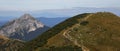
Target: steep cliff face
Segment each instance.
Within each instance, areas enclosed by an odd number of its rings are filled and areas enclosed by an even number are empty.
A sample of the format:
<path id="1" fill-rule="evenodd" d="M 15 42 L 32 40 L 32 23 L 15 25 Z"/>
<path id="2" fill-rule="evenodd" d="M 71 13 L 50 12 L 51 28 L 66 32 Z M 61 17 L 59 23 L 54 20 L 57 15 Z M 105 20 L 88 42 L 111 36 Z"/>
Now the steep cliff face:
<path id="1" fill-rule="evenodd" d="M 24 42 L 23 42 L 19 40 L 10 39 L 4 36 L 0 35 L 0 51 L 17 51 L 21 48 L 24 47 Z"/>
<path id="2" fill-rule="evenodd" d="M 27 41 L 32 39 L 36 37 L 42 33 L 48 29 L 50 28 L 46 26 L 32 17 L 30 14 L 25 14 L 19 18 L 9 22 L 3 26 L 2 27 L 0 30 L 0 33 L 8 37 L 16 39 L 23 40 Z M 39 32 L 40 34 L 38 34 Z"/>
<path id="3" fill-rule="evenodd" d="M 117 16 L 111 13 L 107 12 L 100 12 L 96 13 L 91 13 L 81 14 L 68 19 L 52 28 L 45 32 L 41 35 L 35 39 L 27 43 L 23 49 L 26 51 L 33 50 L 31 51 L 49 50 L 58 49 L 55 51 L 61 51 L 59 50 L 65 51 L 67 49 L 68 51 L 72 50 L 75 51 L 79 50 L 77 51 L 120 51 L 120 43 L 119 45 L 120 41 L 120 33 L 119 35 L 120 31 L 120 18 Z M 68 50 L 69 49 L 71 50 Z M 80 50 L 81 49 L 83 50 Z"/>

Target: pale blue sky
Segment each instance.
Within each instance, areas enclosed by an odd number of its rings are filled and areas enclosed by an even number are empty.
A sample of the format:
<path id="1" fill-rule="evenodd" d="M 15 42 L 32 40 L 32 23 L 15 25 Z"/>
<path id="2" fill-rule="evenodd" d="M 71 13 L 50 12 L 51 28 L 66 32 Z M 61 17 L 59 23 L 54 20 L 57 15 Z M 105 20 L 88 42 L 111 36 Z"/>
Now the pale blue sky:
<path id="1" fill-rule="evenodd" d="M 120 8 L 120 0 L 0 0 L 0 10 L 15 10 L 28 11 L 37 10 L 52 9 L 57 9 L 66 8 L 81 7 L 96 7 L 100 8 L 103 7 L 101 8 L 106 7 L 116 7 Z"/>

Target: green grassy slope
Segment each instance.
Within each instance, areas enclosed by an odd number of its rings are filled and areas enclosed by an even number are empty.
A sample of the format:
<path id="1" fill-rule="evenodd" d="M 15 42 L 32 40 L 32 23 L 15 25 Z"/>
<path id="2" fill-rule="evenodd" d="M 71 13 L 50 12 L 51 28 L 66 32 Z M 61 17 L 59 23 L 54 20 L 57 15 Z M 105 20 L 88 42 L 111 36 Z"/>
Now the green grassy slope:
<path id="1" fill-rule="evenodd" d="M 59 24 L 55 26 L 49 30 L 45 32 L 41 35 L 35 39 L 27 43 L 26 42 L 26 47 L 23 49 L 27 51 L 28 49 L 28 51 L 32 49 L 32 50 L 42 47 L 46 44 L 47 44 L 47 40 L 60 33 L 62 30 L 67 29 L 70 27 L 71 27 L 75 24 L 80 22 L 78 20 L 85 17 L 86 16 L 90 14 L 87 13 L 85 14 L 78 15 L 74 17 L 68 19 L 63 22 L 62 22 Z"/>
<path id="2" fill-rule="evenodd" d="M 64 21 L 52 28 L 45 32 L 41 35 L 39 36 L 35 39 L 31 41 L 26 43 L 25 47 L 22 49 L 25 51 L 39 51 L 41 50 L 46 51 L 44 50 L 49 51 L 51 51 L 52 49 L 53 51 L 57 50 L 59 51 L 60 50 L 65 51 L 67 48 L 67 51 L 69 51 L 69 49 L 73 50 L 74 51 L 80 51 L 82 47 L 82 50 L 99 51 L 120 51 L 120 22 L 120 18 L 117 16 L 111 13 L 107 12 L 99 12 L 97 13 L 87 13 L 78 15 L 70 18 Z M 56 50 L 54 50 L 53 49 L 54 49 Z"/>
<path id="3" fill-rule="evenodd" d="M 111 13 L 105 12 L 101 12 L 93 14 L 88 17 L 84 18 L 82 22 L 79 23 L 79 26 L 74 26 L 72 29 L 68 30 L 66 34 L 68 34 L 70 36 L 75 40 L 76 40 L 78 45 L 83 46 L 91 51 L 120 51 L 120 17 L 117 16 Z"/>

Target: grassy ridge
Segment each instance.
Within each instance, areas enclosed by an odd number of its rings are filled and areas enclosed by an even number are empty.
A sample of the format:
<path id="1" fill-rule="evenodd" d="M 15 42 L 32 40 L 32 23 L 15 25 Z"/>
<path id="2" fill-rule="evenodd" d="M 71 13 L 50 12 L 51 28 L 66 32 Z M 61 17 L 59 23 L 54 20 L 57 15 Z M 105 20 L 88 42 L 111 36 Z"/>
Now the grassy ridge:
<path id="1" fill-rule="evenodd" d="M 80 26 L 77 26 L 77 28 L 72 28 L 74 29 L 69 30 L 69 35 L 76 40 L 77 40 L 78 44 L 82 45 L 89 49 L 91 51 L 120 51 L 120 17 L 117 16 L 111 13 L 105 12 L 98 12 L 100 13 L 95 13 L 93 14 L 87 19 L 83 22 L 80 23 Z"/>
<path id="2" fill-rule="evenodd" d="M 79 21 L 78 20 L 87 16 L 88 14 L 89 16 L 89 13 L 85 13 L 85 14 L 78 15 L 70 18 L 66 20 L 65 21 L 60 23 L 60 24 L 57 25 L 45 32 L 41 35 L 39 36 L 35 39 L 27 43 L 26 42 L 26 47 L 23 49 L 26 51 L 28 51 L 36 49 L 40 47 L 41 47 L 46 44 L 48 39 L 54 36 L 59 33 L 63 30 L 68 28 L 77 23 L 79 23 Z"/>
<path id="3" fill-rule="evenodd" d="M 50 51 L 54 49 L 54 51 L 57 50 L 55 51 L 63 50 L 63 51 L 67 50 L 69 51 L 70 49 L 73 50 L 78 50 L 82 49 L 75 46 L 64 46 L 60 47 L 62 46 L 55 47 L 57 46 L 49 47 L 48 45 L 48 48 L 43 48 L 43 46 L 47 44 L 49 41 L 47 40 L 52 38 L 54 39 L 50 40 L 54 42 L 56 42 L 53 40 L 59 40 L 60 39 L 55 39 L 53 37 L 56 35 L 58 35 L 55 37 L 59 37 L 59 35 L 57 34 L 61 33 L 62 35 L 61 31 L 66 30 L 67 34 L 69 34 L 71 37 L 72 38 L 77 41 L 77 45 L 82 45 L 89 49 L 91 51 L 113 51 L 118 50 L 118 51 L 120 50 L 119 46 L 120 48 L 120 43 L 119 45 L 120 41 L 119 42 L 120 38 L 120 25 L 119 27 L 120 23 L 120 18 L 117 16 L 111 13 L 107 12 L 100 12 L 96 13 L 88 13 L 82 14 L 72 17 L 57 25 L 45 32 L 44 33 L 33 40 L 29 42 L 26 43 L 26 47 L 24 47 L 24 51 L 35 51 L 37 49 L 39 51 L 43 50 L 44 51 Z M 70 28 L 72 29 L 69 29 Z"/>

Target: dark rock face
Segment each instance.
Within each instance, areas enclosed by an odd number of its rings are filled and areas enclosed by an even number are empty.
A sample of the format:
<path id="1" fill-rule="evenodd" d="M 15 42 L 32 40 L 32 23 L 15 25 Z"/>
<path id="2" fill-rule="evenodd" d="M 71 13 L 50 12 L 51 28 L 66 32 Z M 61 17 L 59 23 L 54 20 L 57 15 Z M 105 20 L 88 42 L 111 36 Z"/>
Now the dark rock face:
<path id="1" fill-rule="evenodd" d="M 20 19 L 16 19 L 14 20 L 9 22 L 3 26 L 1 27 L 0 32 L 2 34 L 8 37 L 16 39 L 23 40 L 27 41 L 32 39 L 36 37 L 48 29 L 50 28 L 46 26 L 45 25 L 38 21 L 29 14 L 24 14 L 24 15 L 19 18 Z"/>

